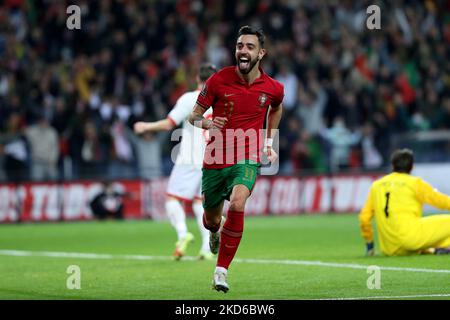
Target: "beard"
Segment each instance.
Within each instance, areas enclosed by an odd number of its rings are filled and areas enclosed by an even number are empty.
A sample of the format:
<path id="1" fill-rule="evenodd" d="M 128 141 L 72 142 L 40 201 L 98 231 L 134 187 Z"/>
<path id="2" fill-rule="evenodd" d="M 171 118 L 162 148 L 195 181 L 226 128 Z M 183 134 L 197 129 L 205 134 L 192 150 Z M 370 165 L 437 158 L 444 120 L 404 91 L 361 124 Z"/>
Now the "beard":
<path id="1" fill-rule="evenodd" d="M 258 61 L 258 57 L 255 57 L 253 60 L 249 59 L 248 62 L 243 63 L 245 62 L 240 61 L 240 58 L 236 58 L 237 64 L 238 67 L 240 72 L 243 74 L 248 74 L 255 66 L 259 60 Z"/>

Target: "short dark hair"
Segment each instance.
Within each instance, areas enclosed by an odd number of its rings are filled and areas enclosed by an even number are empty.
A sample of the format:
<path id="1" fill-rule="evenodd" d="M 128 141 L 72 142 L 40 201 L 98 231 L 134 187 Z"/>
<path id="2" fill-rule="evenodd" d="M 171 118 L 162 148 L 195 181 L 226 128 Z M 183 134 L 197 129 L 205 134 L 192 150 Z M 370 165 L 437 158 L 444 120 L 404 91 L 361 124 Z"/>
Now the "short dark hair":
<path id="1" fill-rule="evenodd" d="M 261 48 L 264 48 L 265 37 L 264 33 L 262 29 L 257 29 L 247 25 L 241 27 L 238 32 L 238 37 L 240 37 L 242 35 L 256 35 L 257 37 Z"/>
<path id="2" fill-rule="evenodd" d="M 199 75 L 200 81 L 205 82 L 210 76 L 216 72 L 217 72 L 217 69 L 215 65 L 207 62 L 202 64 L 201 65 L 199 69 Z"/>
<path id="3" fill-rule="evenodd" d="M 406 149 L 399 149 L 394 151 L 391 156 L 391 163 L 393 167 L 393 171 L 396 172 L 405 173 L 409 173 L 412 171 L 414 160 L 414 155 L 412 150 L 408 149 L 404 148 Z"/>

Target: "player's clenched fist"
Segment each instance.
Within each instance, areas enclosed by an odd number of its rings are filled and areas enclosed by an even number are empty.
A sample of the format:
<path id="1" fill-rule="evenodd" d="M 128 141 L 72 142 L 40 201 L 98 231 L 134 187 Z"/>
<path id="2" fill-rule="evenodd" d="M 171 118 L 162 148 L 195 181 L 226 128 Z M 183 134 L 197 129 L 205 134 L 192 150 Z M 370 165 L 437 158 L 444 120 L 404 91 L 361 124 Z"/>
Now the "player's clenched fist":
<path id="1" fill-rule="evenodd" d="M 268 160 L 272 163 L 273 163 L 277 160 L 278 156 L 278 154 L 273 150 L 271 146 L 265 146 L 264 148 L 264 152 L 267 157 Z"/>
<path id="2" fill-rule="evenodd" d="M 147 124 L 144 122 L 136 122 L 134 125 L 134 132 L 137 134 L 141 134 L 145 132 L 147 128 Z"/>
<path id="3" fill-rule="evenodd" d="M 226 124 L 228 120 L 226 117 L 214 117 L 209 123 L 208 129 L 223 129 L 223 128 Z"/>

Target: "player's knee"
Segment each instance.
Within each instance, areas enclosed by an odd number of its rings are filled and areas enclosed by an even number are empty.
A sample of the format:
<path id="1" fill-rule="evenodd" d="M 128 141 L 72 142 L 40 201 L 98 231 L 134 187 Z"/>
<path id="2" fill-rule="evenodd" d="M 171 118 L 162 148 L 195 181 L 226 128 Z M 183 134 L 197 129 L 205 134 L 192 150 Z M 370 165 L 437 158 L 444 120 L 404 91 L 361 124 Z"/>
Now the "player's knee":
<path id="1" fill-rule="evenodd" d="M 230 205 L 229 210 L 234 211 L 238 211 L 243 212 L 245 208 L 246 201 L 248 198 L 250 194 L 249 190 L 244 186 L 235 186 L 232 193 L 230 197 Z"/>
<path id="2" fill-rule="evenodd" d="M 246 200 L 246 199 L 247 198 L 238 196 L 231 199 L 230 198 L 230 203 L 229 210 L 234 211 L 244 211 Z"/>

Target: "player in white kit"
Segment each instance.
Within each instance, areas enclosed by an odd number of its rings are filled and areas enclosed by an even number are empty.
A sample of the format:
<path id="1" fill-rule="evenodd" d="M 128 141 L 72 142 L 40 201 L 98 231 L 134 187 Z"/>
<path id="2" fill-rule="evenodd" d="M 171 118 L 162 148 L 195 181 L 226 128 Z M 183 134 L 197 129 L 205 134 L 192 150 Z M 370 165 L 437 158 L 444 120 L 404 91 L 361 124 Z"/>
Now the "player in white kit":
<path id="1" fill-rule="evenodd" d="M 183 123 L 182 128 L 182 139 L 178 156 L 169 178 L 167 190 L 165 208 L 171 224 L 175 228 L 178 238 L 173 256 L 178 260 L 185 255 L 187 246 L 193 241 L 194 237 L 187 229 L 185 214 L 181 201 L 186 200 L 192 200 L 192 206 L 202 238 L 202 244 L 199 255 L 199 259 L 212 259 L 213 255 L 209 248 L 209 231 L 204 228 L 202 220 L 203 212 L 201 192 L 202 165 L 206 140 L 206 132 L 200 128 L 192 126 L 187 119 L 193 108 L 204 83 L 216 70 L 215 66 L 209 63 L 205 63 L 200 66 L 199 74 L 197 76 L 197 89 L 194 91 L 187 92 L 178 99 L 174 107 L 165 119 L 153 122 L 136 122 L 134 125 L 134 133 L 141 134 L 147 131 L 168 131 Z M 205 117 L 212 117 L 212 108 L 205 113 Z"/>

